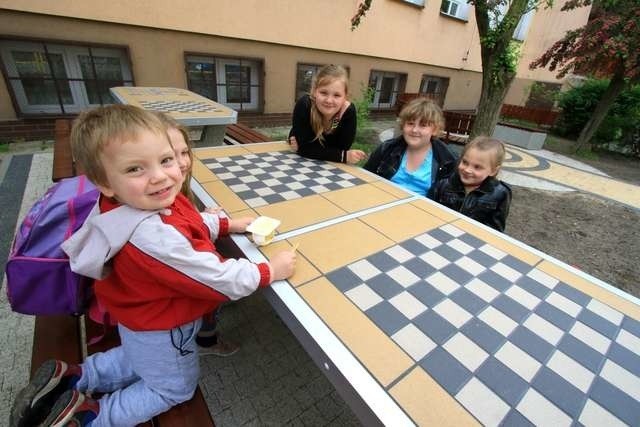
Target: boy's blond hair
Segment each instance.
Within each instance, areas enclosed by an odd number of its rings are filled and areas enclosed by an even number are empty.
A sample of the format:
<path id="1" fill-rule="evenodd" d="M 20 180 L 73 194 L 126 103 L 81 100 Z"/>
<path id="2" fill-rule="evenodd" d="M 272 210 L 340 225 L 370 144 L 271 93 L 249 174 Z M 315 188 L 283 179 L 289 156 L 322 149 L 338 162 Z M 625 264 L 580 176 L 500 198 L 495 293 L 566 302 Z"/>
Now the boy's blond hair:
<path id="1" fill-rule="evenodd" d="M 134 140 L 143 131 L 150 131 L 164 136 L 169 141 L 166 131 L 166 127 L 160 119 L 152 113 L 131 105 L 111 105 L 93 109 L 81 113 L 74 123 L 71 133 L 70 140 L 72 152 L 74 159 L 90 180 L 96 184 L 105 186 L 109 184 L 106 178 L 106 173 L 101 160 L 101 154 L 107 144 L 116 141 Z"/>
<path id="2" fill-rule="evenodd" d="M 483 151 L 492 151 L 494 155 L 491 160 L 493 168 L 498 169 L 501 167 L 505 157 L 505 149 L 504 145 L 500 140 L 486 136 L 480 136 L 476 137 L 465 145 L 460 156 L 461 160 L 469 150 L 473 148 Z"/>
<path id="3" fill-rule="evenodd" d="M 434 127 L 433 136 L 437 137 L 439 133 L 444 127 L 445 123 L 443 113 L 440 107 L 432 101 L 424 97 L 420 97 L 412 100 L 403 107 L 399 115 L 399 125 L 401 130 L 408 121 L 415 121 L 425 125 L 430 125 Z"/>

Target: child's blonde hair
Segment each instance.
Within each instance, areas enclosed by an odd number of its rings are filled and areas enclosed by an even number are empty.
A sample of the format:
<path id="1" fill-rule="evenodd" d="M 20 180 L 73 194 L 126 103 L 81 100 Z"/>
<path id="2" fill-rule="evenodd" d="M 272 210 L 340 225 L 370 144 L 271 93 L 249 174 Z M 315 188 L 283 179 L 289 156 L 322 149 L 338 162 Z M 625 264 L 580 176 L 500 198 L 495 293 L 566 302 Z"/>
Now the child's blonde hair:
<path id="1" fill-rule="evenodd" d="M 70 136 L 70 142 L 73 156 L 75 160 L 90 180 L 96 184 L 105 186 L 109 184 L 106 177 L 106 172 L 102 163 L 100 156 L 105 146 L 114 141 L 135 140 L 142 131 L 149 131 L 161 135 L 169 141 L 164 125 L 157 116 L 136 106 L 117 104 L 113 105 L 100 107 L 81 113 L 75 121 Z"/>
<path id="2" fill-rule="evenodd" d="M 443 113 L 440 107 L 432 101 L 424 97 L 419 97 L 411 101 L 403 107 L 399 115 L 399 125 L 401 130 L 408 121 L 413 121 L 418 122 L 423 125 L 433 126 L 433 136 L 437 136 L 444 127 L 445 123 Z"/>
<path id="3" fill-rule="evenodd" d="M 348 95 L 348 74 L 345 68 L 339 65 L 334 65 L 333 64 L 322 67 L 312 81 L 311 94 L 312 105 L 311 106 L 311 126 L 315 134 L 315 138 L 322 144 L 324 140 L 323 135 L 324 130 L 323 117 L 317 107 L 313 98 L 313 94 L 317 88 L 330 84 L 336 80 L 340 80 L 343 82 L 345 90 L 345 95 Z"/>
<path id="4" fill-rule="evenodd" d="M 486 136 L 479 136 L 476 137 L 465 145 L 461 153 L 460 158 L 462 159 L 467 152 L 473 148 L 483 151 L 492 151 L 494 155 L 491 160 L 494 169 L 499 169 L 504 161 L 505 155 L 505 149 L 504 145 L 500 140 Z"/>
<path id="5" fill-rule="evenodd" d="M 186 196 L 191 202 L 195 202 L 195 198 L 191 189 L 190 184 L 192 173 L 194 157 L 192 149 L 192 145 L 187 128 L 172 117 L 162 112 L 154 111 L 153 114 L 157 115 L 157 116 L 166 128 L 167 130 L 172 129 L 176 129 L 183 137 L 188 149 L 188 154 L 190 161 L 190 165 L 181 188 L 182 194 Z"/>

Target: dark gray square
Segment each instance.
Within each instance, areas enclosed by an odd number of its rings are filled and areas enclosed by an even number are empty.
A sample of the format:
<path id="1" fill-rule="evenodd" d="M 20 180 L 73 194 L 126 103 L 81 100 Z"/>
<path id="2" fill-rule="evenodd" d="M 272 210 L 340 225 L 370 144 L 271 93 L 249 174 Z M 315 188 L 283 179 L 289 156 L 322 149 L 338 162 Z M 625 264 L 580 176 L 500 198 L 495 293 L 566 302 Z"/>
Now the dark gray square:
<path id="1" fill-rule="evenodd" d="M 613 342 L 609 350 L 608 357 L 611 360 L 634 374 L 640 378 L 640 356 L 632 352 L 631 351 L 615 342 Z"/>
<path id="2" fill-rule="evenodd" d="M 492 301 L 491 305 L 498 309 L 516 322 L 521 323 L 530 313 L 529 309 L 525 307 L 511 298 L 503 294 L 498 296 L 497 298 Z"/>
<path id="3" fill-rule="evenodd" d="M 414 239 L 410 239 L 400 243 L 400 246 L 406 250 L 414 255 L 420 255 L 425 253 L 431 250 L 416 240 Z"/>
<path id="4" fill-rule="evenodd" d="M 425 282 L 421 281 L 407 288 L 407 291 L 428 307 L 433 308 L 446 297 L 446 296 L 434 287 Z"/>
<path id="5" fill-rule="evenodd" d="M 356 275 L 347 267 L 344 267 L 326 274 L 327 279 L 337 287 L 340 291 L 344 293 L 357 286 L 363 283 L 361 279 Z"/>
<path id="6" fill-rule="evenodd" d="M 490 270 L 485 270 L 484 272 L 480 273 L 477 277 L 481 280 L 487 284 L 491 286 L 500 292 L 505 292 L 511 285 L 512 287 L 512 282 L 508 280 L 494 272 Z"/>
<path id="7" fill-rule="evenodd" d="M 420 258 L 413 258 L 403 263 L 404 267 L 414 273 L 415 275 L 424 280 L 426 278 L 432 275 L 436 270 L 435 268 Z"/>
<path id="8" fill-rule="evenodd" d="M 269 187 L 277 194 L 280 194 L 288 191 L 292 191 L 286 185 L 282 184 L 278 185 Z"/>
<path id="9" fill-rule="evenodd" d="M 501 426 L 510 427 L 535 427 L 535 425 L 530 422 L 519 412 L 513 407 L 507 414 L 500 424 Z"/>
<path id="10" fill-rule="evenodd" d="M 532 268 L 530 265 L 516 258 L 511 255 L 507 255 L 500 261 L 504 264 L 523 274 L 527 274 Z"/>
<path id="11" fill-rule="evenodd" d="M 477 314 L 487 306 L 486 302 L 474 294 L 463 287 L 461 287 L 448 296 L 448 297 L 469 312 L 475 315 Z"/>
<path id="12" fill-rule="evenodd" d="M 528 383 L 520 377 L 513 371 L 498 360 L 493 357 L 489 357 L 478 369 L 474 375 L 506 402 L 512 406 L 516 406 L 526 391 L 529 387 Z"/>
<path id="13" fill-rule="evenodd" d="M 267 203 L 268 204 L 272 204 L 277 203 L 284 200 L 284 198 L 279 194 L 270 194 L 272 195 L 261 196 Z"/>
<path id="14" fill-rule="evenodd" d="M 629 425 L 639 425 L 640 403 L 619 389 L 609 383 L 601 377 L 596 377 L 590 391 L 590 398 L 595 401 L 621 420 Z"/>
<path id="15" fill-rule="evenodd" d="M 619 330 L 618 326 L 614 324 L 609 321 L 586 308 L 585 308 L 578 315 L 577 319 L 610 339 L 614 339 L 617 335 Z"/>
<path id="16" fill-rule="evenodd" d="M 516 282 L 519 286 L 526 290 L 530 293 L 541 299 L 546 298 L 551 291 L 550 289 L 534 280 L 528 276 L 524 275 L 525 276 L 520 277 Z"/>
<path id="17" fill-rule="evenodd" d="M 561 282 L 553 289 L 560 294 L 568 298 L 583 307 L 587 305 L 591 299 L 588 295 L 562 282 Z"/>
<path id="18" fill-rule="evenodd" d="M 558 345 L 558 349 L 559 349 L 566 354 L 594 373 L 598 374 L 604 361 L 604 357 L 602 354 L 588 346 L 581 341 L 569 334 L 565 334 Z"/>
<path id="19" fill-rule="evenodd" d="M 569 331 L 575 323 L 575 319 L 564 312 L 558 309 L 554 306 L 543 300 L 535 309 L 535 313 L 564 331 Z"/>
<path id="20" fill-rule="evenodd" d="M 472 235 L 468 233 L 465 233 L 460 236 L 457 238 L 472 247 L 476 249 L 477 249 L 481 247 L 485 244 L 485 242 Z"/>
<path id="21" fill-rule="evenodd" d="M 456 264 L 450 264 L 440 269 L 440 272 L 444 274 L 457 283 L 462 286 L 470 281 L 474 277 L 470 273 L 464 270 Z"/>
<path id="22" fill-rule="evenodd" d="M 574 419 L 578 418 L 585 403 L 587 397 L 584 393 L 544 365 L 533 379 L 532 386 L 545 397 L 561 409 L 571 415 Z"/>
<path id="23" fill-rule="evenodd" d="M 496 259 L 482 251 L 478 250 L 473 250 L 467 254 L 467 256 L 477 262 L 481 265 L 487 268 L 491 267 L 498 262 Z"/>
<path id="24" fill-rule="evenodd" d="M 395 296 L 404 291 L 404 288 L 393 279 L 386 274 L 382 273 L 384 274 L 379 274 L 372 278 L 367 281 L 367 285 L 377 293 L 383 298 L 387 300 Z"/>
<path id="25" fill-rule="evenodd" d="M 429 337 L 435 342 L 440 345 L 444 344 L 457 330 L 457 328 L 432 310 L 427 310 L 413 319 L 413 324 Z"/>
<path id="26" fill-rule="evenodd" d="M 399 262 L 384 252 L 382 251 L 368 257 L 367 260 L 373 265 L 381 271 L 386 272 L 398 266 Z"/>
<path id="27" fill-rule="evenodd" d="M 459 259 L 464 255 L 447 245 L 441 245 L 432 250 L 451 262 L 455 261 Z"/>
<path id="28" fill-rule="evenodd" d="M 444 388 L 452 395 L 455 395 L 468 381 L 473 374 L 452 356 L 440 347 L 438 347 L 420 361 L 420 365 Z"/>
<path id="29" fill-rule="evenodd" d="M 388 335 L 392 335 L 409 323 L 408 319 L 391 304 L 387 301 L 383 301 L 365 312 L 370 319 Z"/>
<path id="30" fill-rule="evenodd" d="M 295 190 L 301 198 L 302 197 L 317 194 L 309 188 L 299 188 L 301 189 Z"/>
<path id="31" fill-rule="evenodd" d="M 445 243 L 453 239 L 454 239 L 454 237 L 448 233 L 440 229 L 435 229 L 431 231 L 428 234 L 437 240 L 443 243 Z"/>
<path id="32" fill-rule="evenodd" d="M 554 349 L 553 346 L 528 329 L 522 326 L 518 326 L 509 337 L 509 341 L 543 364 L 546 363 L 551 353 Z"/>
<path id="33" fill-rule="evenodd" d="M 476 318 L 473 318 L 464 325 L 460 330 L 464 335 L 470 339 L 488 353 L 493 354 L 504 344 L 505 339 L 502 335 L 482 321 Z"/>
<path id="34" fill-rule="evenodd" d="M 639 338 L 640 338 L 640 321 L 634 319 L 627 316 L 625 316 L 622 323 L 622 328 L 626 330 L 634 335 Z"/>
<path id="35" fill-rule="evenodd" d="M 226 185 L 231 186 L 244 183 L 239 179 L 234 177 L 234 178 L 225 179 L 224 182 Z"/>

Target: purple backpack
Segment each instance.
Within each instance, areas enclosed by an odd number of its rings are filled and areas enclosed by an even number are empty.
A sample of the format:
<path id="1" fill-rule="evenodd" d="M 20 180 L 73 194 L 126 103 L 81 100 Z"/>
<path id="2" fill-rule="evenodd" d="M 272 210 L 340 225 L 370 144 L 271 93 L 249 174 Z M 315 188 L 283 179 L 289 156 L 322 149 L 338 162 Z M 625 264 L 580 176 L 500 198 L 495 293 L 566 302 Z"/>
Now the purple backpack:
<path id="1" fill-rule="evenodd" d="M 80 314 L 84 312 L 91 297 L 91 288 L 92 280 L 71 271 L 68 258 L 59 246 L 83 224 L 99 197 L 99 190 L 82 174 L 81 176 L 61 180 L 50 188 L 32 207 L 18 229 L 6 267 L 7 287 L 8 299 L 13 310 L 20 313 L 38 315 L 71 314 Z"/>

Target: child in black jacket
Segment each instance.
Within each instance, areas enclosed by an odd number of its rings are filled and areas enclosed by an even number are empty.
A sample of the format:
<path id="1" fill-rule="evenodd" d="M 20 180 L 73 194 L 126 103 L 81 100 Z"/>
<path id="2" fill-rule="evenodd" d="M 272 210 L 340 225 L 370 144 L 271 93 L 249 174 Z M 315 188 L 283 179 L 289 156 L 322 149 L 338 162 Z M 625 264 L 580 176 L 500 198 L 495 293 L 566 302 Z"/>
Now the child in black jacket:
<path id="1" fill-rule="evenodd" d="M 476 137 L 464 147 L 456 172 L 448 178 L 440 180 L 436 183 L 431 195 L 432 199 L 443 205 L 448 207 L 499 231 L 504 231 L 511 200 L 511 189 L 503 182 L 496 178 L 505 156 L 505 147 L 499 140 L 487 137 Z"/>

